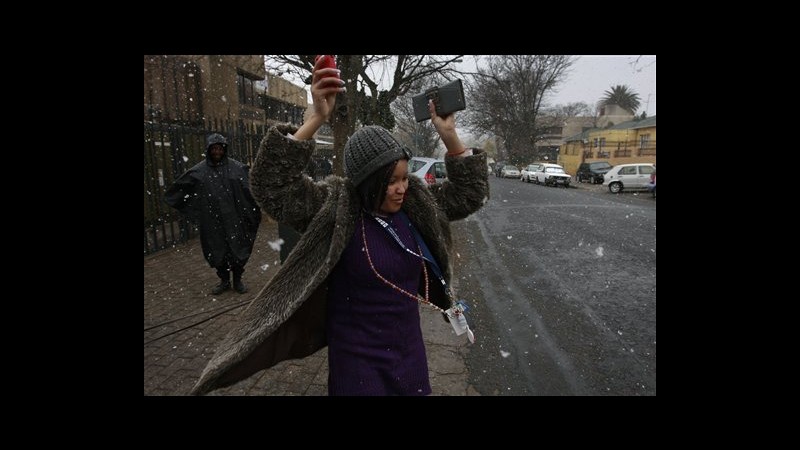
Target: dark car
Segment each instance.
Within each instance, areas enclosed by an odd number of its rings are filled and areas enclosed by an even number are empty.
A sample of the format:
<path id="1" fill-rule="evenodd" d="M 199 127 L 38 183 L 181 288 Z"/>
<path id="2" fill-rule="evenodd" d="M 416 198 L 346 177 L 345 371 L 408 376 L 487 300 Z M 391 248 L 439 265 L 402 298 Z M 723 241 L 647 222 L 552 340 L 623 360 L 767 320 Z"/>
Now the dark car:
<path id="1" fill-rule="evenodd" d="M 595 162 L 581 163 L 576 173 L 576 180 L 579 182 L 583 182 L 588 179 L 591 183 L 596 184 L 603 183 L 604 179 L 604 174 L 608 172 L 613 167 L 608 162 L 602 161 Z"/>

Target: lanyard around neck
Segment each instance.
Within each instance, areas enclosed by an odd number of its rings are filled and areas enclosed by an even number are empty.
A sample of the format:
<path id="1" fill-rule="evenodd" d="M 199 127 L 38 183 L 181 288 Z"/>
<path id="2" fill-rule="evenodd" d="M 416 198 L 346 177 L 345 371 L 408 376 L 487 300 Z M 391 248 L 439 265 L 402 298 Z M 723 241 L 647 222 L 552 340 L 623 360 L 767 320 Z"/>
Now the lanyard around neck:
<path id="1" fill-rule="evenodd" d="M 418 254 L 407 247 L 405 245 L 401 240 L 394 229 L 386 221 L 379 217 L 374 215 L 369 215 L 388 232 L 402 249 L 416 257 L 430 261 L 423 255 Z"/>
<path id="2" fill-rule="evenodd" d="M 450 291 L 438 265 L 432 258 L 425 255 L 427 247 L 422 238 L 410 222 L 407 216 L 401 210 L 398 214 L 401 220 L 405 221 L 409 227 L 415 239 L 420 247 L 422 255 L 418 254 L 405 246 L 393 228 L 383 219 L 373 214 L 365 213 L 370 216 L 388 232 L 403 250 L 431 264 L 431 266 L 435 275 L 442 285 L 447 295 L 450 296 Z"/>

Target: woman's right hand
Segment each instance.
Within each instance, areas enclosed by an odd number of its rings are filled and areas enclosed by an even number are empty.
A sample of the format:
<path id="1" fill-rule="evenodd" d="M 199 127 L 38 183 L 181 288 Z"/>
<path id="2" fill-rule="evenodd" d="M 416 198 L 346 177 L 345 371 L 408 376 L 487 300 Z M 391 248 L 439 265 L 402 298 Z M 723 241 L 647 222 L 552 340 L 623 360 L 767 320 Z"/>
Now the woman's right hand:
<path id="1" fill-rule="evenodd" d="M 336 97 L 336 93 L 345 92 L 344 81 L 340 79 L 340 70 L 331 68 L 324 68 L 325 64 L 324 58 L 320 58 L 316 63 L 312 75 L 312 79 L 311 90 L 313 102 L 313 108 L 312 116 L 317 115 L 324 122 L 328 120 L 334 109 Z"/>
<path id="2" fill-rule="evenodd" d="M 343 80 L 340 79 L 340 70 L 332 68 L 324 68 L 325 63 L 324 58 L 320 58 L 315 64 L 312 74 L 311 92 L 312 94 L 313 110 L 308 120 L 306 120 L 294 134 L 293 138 L 297 140 L 306 140 L 311 139 L 316 132 L 324 123 L 328 121 L 335 107 L 336 94 L 340 92 L 346 92 Z"/>

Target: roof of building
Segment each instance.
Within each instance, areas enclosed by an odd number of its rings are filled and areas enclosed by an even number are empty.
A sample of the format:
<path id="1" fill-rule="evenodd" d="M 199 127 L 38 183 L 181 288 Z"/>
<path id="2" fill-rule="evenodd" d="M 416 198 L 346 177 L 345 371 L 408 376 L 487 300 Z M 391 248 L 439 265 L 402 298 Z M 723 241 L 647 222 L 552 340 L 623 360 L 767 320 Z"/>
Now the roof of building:
<path id="1" fill-rule="evenodd" d="M 601 128 L 592 128 L 571 136 L 564 138 L 564 142 L 578 141 L 582 141 L 589 138 L 590 133 L 607 129 L 611 130 L 626 129 L 636 129 L 652 127 L 656 127 L 656 116 L 648 117 L 642 120 L 633 120 L 624 122 L 605 129 Z"/>
<path id="2" fill-rule="evenodd" d="M 589 133 L 594 131 L 601 130 L 598 128 L 592 128 L 586 130 L 582 132 L 569 137 L 565 138 L 564 139 L 565 142 L 576 141 L 581 141 L 585 139 L 588 139 L 589 135 Z"/>
<path id="3" fill-rule="evenodd" d="M 624 122 L 613 126 L 607 129 L 636 129 L 643 128 L 652 127 L 656 126 L 656 116 L 651 116 L 653 117 L 648 117 L 642 120 L 633 120 Z"/>

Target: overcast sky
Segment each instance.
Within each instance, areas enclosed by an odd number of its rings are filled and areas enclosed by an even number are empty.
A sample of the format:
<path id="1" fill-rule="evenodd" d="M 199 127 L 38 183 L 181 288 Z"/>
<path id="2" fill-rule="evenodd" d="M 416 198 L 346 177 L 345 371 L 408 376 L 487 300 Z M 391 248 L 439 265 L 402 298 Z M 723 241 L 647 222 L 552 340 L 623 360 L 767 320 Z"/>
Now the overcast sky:
<path id="1" fill-rule="evenodd" d="M 603 97 L 605 91 L 616 85 L 627 85 L 635 92 L 639 94 L 641 104 L 637 115 L 647 107 L 647 116 L 656 115 L 656 56 L 652 55 L 644 56 L 637 55 L 629 56 L 592 56 L 576 56 L 576 61 L 573 65 L 567 78 L 549 100 L 550 104 L 563 104 L 582 101 L 592 106 Z M 465 56 L 462 65 L 465 70 L 474 70 L 475 64 L 475 56 Z"/>
<path id="2" fill-rule="evenodd" d="M 584 101 L 591 106 L 597 103 L 604 95 L 605 91 L 616 85 L 627 85 L 635 92 L 639 94 L 641 104 L 637 115 L 646 108 L 648 116 L 656 115 L 656 55 L 604 56 L 588 55 L 590 56 L 576 56 L 576 60 L 571 69 L 566 81 L 561 84 L 557 92 L 553 92 L 548 102 L 553 105 Z M 475 71 L 476 56 L 468 55 L 463 57 L 464 62 L 458 65 L 464 71 Z M 310 89 L 299 80 L 291 80 L 296 84 L 305 87 L 309 92 L 308 99 L 311 103 Z M 377 79 L 388 78 L 390 75 L 372 74 Z M 477 58 L 480 65 L 480 57 Z"/>

